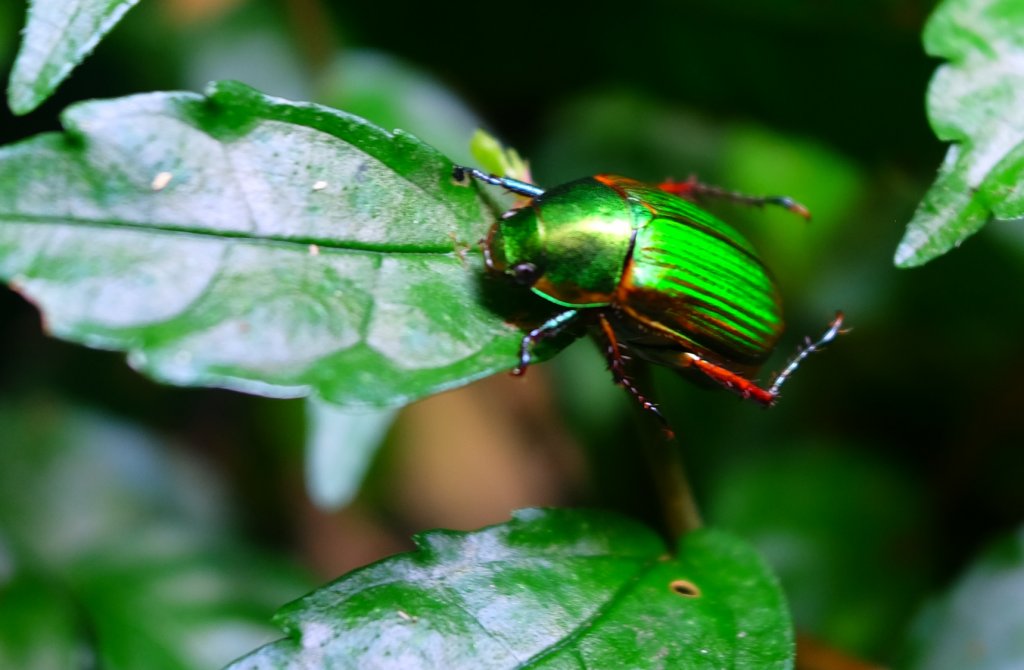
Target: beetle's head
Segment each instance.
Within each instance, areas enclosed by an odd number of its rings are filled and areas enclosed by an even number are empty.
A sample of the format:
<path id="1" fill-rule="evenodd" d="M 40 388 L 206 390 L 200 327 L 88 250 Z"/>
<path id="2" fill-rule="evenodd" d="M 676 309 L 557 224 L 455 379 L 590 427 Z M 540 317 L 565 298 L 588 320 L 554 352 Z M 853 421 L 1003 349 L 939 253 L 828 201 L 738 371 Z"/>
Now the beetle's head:
<path id="1" fill-rule="evenodd" d="M 506 214 L 492 228 L 484 245 L 486 263 L 490 270 L 503 273 L 547 300 L 568 307 L 586 307 L 607 305 L 620 282 L 634 231 L 632 205 L 616 190 L 593 178 L 584 178 L 555 187 L 532 199 L 529 205 Z"/>
<path id="2" fill-rule="evenodd" d="M 504 273 L 522 286 L 532 287 L 543 274 L 545 261 L 537 217 L 533 207 L 527 206 L 508 213 L 492 225 L 484 244 L 484 252 L 486 265 L 491 271 Z"/>

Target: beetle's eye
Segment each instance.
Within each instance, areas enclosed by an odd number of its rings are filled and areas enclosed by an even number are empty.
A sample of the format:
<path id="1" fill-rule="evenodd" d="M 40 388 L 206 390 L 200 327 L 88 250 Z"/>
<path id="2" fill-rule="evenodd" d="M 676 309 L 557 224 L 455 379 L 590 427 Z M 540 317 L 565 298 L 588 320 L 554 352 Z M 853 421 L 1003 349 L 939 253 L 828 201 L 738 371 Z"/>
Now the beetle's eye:
<path id="1" fill-rule="evenodd" d="M 511 273 L 517 283 L 528 286 L 534 284 L 539 277 L 538 269 L 536 265 L 527 262 L 515 265 L 511 269 Z"/>

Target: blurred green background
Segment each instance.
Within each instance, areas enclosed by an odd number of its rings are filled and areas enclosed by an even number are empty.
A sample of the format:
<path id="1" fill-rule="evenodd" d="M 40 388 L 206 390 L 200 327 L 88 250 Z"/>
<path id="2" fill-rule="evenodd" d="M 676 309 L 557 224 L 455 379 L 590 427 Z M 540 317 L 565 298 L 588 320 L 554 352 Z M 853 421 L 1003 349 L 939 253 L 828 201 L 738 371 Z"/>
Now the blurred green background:
<path id="1" fill-rule="evenodd" d="M 923 55 L 919 35 L 933 2 L 896 0 L 646 1 L 611 7 L 597 5 L 424 3 L 390 5 L 312 0 L 151 0 L 140 4 L 42 108 L 21 119 L 0 108 L 0 138 L 5 144 L 58 126 L 58 111 L 75 100 L 171 89 L 200 90 L 209 79 L 236 78 L 271 94 L 322 102 L 416 134 L 458 161 L 471 161 L 467 147 L 474 127 L 484 127 L 530 159 L 536 181 L 546 186 L 602 171 L 651 180 L 692 175 L 743 192 L 789 194 L 812 208 L 810 225 L 783 212 L 713 208 L 750 235 L 782 285 L 789 329 L 767 373 L 781 365 L 803 336 L 819 334 L 838 308 L 853 331 L 804 365 L 772 412 L 697 388 L 665 370 L 655 370 L 654 391 L 680 436 L 685 461 L 708 523 L 733 530 L 757 545 L 781 576 L 800 630 L 852 653 L 883 662 L 901 657 L 906 626 L 928 596 L 946 587 L 980 549 L 1024 519 L 1024 383 L 1024 298 L 1024 235 L 1016 224 L 991 225 L 954 252 L 918 270 L 895 270 L 891 255 L 944 153 L 925 121 L 924 91 L 937 63 Z M 159 442 L 146 448 L 195 465 L 166 484 L 168 501 L 216 488 L 224 494 L 207 503 L 246 555 L 270 555 L 310 572 L 253 611 L 257 620 L 313 584 L 409 546 L 408 534 L 430 527 L 472 528 L 506 519 L 511 508 L 535 505 L 601 505 L 655 520 L 658 513 L 638 450 L 629 401 L 613 384 L 593 343 L 582 341 L 520 380 L 499 376 L 405 409 L 387 435 L 354 502 L 337 511 L 313 506 L 303 484 L 306 408 L 302 401 L 272 401 L 219 391 L 160 387 L 129 370 L 122 357 L 49 339 L 33 306 L 5 288 L 0 294 L 0 441 L 9 472 L 30 463 L 41 442 L 69 445 L 48 454 L 56 462 L 97 442 L 80 421 L 126 426 L 99 441 Z M 113 512 L 94 495 L 50 477 L 5 479 L 0 512 L 10 545 L 23 510 L 40 509 L 29 536 L 65 537 L 67 510 L 92 518 Z M 23 17 L 21 2 L 0 5 L 0 57 L 9 71 Z M 34 435 L 28 416 L 61 428 L 61 437 Z M 11 555 L 0 541 L 0 578 L 13 572 Z M 114 546 L 108 532 L 96 530 L 94 545 Z M 140 471 L 126 467 L 119 477 L 136 482 Z"/>

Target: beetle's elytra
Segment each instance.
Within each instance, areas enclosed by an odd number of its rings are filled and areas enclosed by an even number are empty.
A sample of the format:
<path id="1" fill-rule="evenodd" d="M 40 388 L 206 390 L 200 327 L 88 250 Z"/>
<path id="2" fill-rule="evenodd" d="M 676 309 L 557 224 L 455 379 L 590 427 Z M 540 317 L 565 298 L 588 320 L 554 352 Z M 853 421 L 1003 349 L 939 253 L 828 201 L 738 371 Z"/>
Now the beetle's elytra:
<path id="1" fill-rule="evenodd" d="M 821 338 L 804 346 L 766 389 L 751 380 L 773 351 L 784 328 L 777 283 L 745 237 L 686 198 L 701 196 L 722 197 L 751 204 L 776 204 L 808 217 L 807 210 L 787 197 L 751 198 L 691 181 L 653 185 L 610 174 L 587 177 L 546 190 L 522 181 L 489 175 L 473 168 L 455 167 L 453 176 L 460 182 L 468 175 L 530 199 L 528 205 L 511 211 L 493 224 L 483 245 L 487 269 L 504 274 L 565 310 L 524 336 L 514 374 L 522 374 L 530 363 L 532 345 L 582 321 L 592 324 L 607 344 L 606 353 L 613 376 L 646 408 L 661 416 L 655 405 L 640 393 L 625 372 L 623 350 L 699 379 L 708 380 L 768 407 L 776 402 L 783 383 L 805 357 L 834 339 L 841 331 L 843 314 L 838 314 Z"/>

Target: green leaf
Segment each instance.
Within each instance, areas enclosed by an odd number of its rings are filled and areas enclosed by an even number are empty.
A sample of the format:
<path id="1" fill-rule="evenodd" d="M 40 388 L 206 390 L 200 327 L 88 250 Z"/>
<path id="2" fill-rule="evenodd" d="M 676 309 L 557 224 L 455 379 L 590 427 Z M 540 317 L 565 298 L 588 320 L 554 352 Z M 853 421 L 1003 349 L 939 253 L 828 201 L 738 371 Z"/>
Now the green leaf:
<path id="1" fill-rule="evenodd" d="M 214 83 L 205 97 L 188 93 L 159 93 L 76 105 L 63 115 L 66 134 L 46 134 L 0 150 L 0 276 L 38 305 L 52 334 L 95 347 L 128 350 L 130 364 L 165 382 L 186 385 L 214 385 L 282 398 L 314 393 L 338 404 L 381 406 L 400 404 L 511 367 L 522 334 L 484 305 L 507 303 L 486 293 L 482 260 L 474 247 L 493 216 L 475 189 L 453 183 L 450 161 L 412 136 L 384 131 L 356 117 L 324 107 L 267 97 L 241 84 Z"/>
<path id="2" fill-rule="evenodd" d="M 652 531 L 632 521 L 606 513 L 571 510 L 526 510 L 516 513 L 510 522 L 470 533 L 435 531 L 417 537 L 419 551 L 390 558 L 352 573 L 283 608 L 275 618 L 291 637 L 259 649 L 230 667 L 234 670 L 261 668 L 433 668 L 456 667 L 517 668 L 666 668 L 790 668 L 793 651 L 792 633 L 781 592 L 756 555 L 736 539 L 713 531 L 697 531 L 682 539 L 677 557 L 667 557 L 663 544 Z"/>
<path id="3" fill-rule="evenodd" d="M 967 571 L 947 594 L 924 610 L 917 620 L 911 639 L 911 661 L 900 666 L 913 670 L 958 670 L 965 667 L 974 670 L 991 670 L 1024 667 L 1024 527 L 1013 535 L 1002 540 L 982 555 Z"/>
<path id="4" fill-rule="evenodd" d="M 81 667 L 81 646 L 84 637 L 75 603 L 58 584 L 42 576 L 23 571 L 7 579 L 0 573 L 0 667 L 24 670 L 46 670 Z"/>
<path id="5" fill-rule="evenodd" d="M 392 408 L 373 410 L 351 410 L 311 398 L 307 403 L 309 433 L 306 443 L 306 485 L 310 497 L 315 504 L 324 509 L 338 509 L 349 503 L 356 494 L 373 457 L 382 443 L 398 412 Z"/>
<path id="6" fill-rule="evenodd" d="M 895 264 L 901 267 L 918 266 L 950 250 L 980 229 L 989 219 L 1010 220 L 1024 217 L 1024 192 L 1018 187 L 1024 177 L 1024 72 L 1019 65 L 1024 56 L 1024 4 L 1016 0 L 947 0 L 938 7 L 925 28 L 924 41 L 927 53 L 951 61 L 937 69 L 928 91 L 928 112 L 934 131 L 941 140 L 953 142 L 936 181 L 922 201 L 895 253 Z"/>
<path id="7" fill-rule="evenodd" d="M 0 404 L 0 548 L 0 667 L 35 669 L 91 667 L 162 670 L 218 667 L 247 650 L 274 639 L 268 616 L 280 603 L 305 591 L 309 583 L 295 569 L 232 543 L 217 485 L 196 463 L 183 459 L 165 444 L 132 427 L 83 412 L 73 412 L 54 404 L 22 403 L 14 407 Z"/>
<path id="8" fill-rule="evenodd" d="M 30 0 L 23 40 L 12 71 L 8 87 L 8 104 L 15 114 L 27 114 L 44 102 L 68 75 L 96 46 L 138 0 Z"/>

